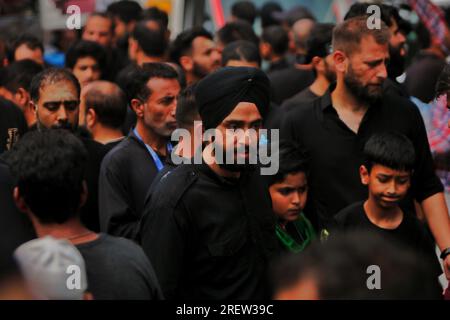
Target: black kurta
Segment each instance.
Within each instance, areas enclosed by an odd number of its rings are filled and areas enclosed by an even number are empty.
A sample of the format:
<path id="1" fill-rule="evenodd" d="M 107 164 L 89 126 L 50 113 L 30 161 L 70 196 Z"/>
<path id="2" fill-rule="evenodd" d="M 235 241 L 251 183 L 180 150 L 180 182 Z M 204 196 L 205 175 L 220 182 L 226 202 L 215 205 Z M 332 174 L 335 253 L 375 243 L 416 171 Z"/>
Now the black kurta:
<path id="1" fill-rule="evenodd" d="M 179 298 L 186 299 L 261 299 L 270 297 L 267 282 L 267 262 L 278 249 L 275 234 L 275 221 L 272 213 L 270 196 L 259 175 L 259 170 L 245 174 L 234 181 L 218 177 L 206 164 L 201 165 L 181 165 L 164 177 L 152 195 L 149 210 L 145 212 L 141 227 L 141 240 L 143 248 L 153 265 L 165 297 L 169 299 Z"/>
<path id="2" fill-rule="evenodd" d="M 135 240 L 138 232 L 138 226 L 143 210 L 146 195 L 151 184 L 158 171 L 155 164 L 144 143 L 137 138 L 131 129 L 129 136 L 121 142 L 105 156 L 101 166 L 99 181 L 99 200 L 100 228 L 102 232 Z M 163 162 L 164 158 L 160 157 Z"/>

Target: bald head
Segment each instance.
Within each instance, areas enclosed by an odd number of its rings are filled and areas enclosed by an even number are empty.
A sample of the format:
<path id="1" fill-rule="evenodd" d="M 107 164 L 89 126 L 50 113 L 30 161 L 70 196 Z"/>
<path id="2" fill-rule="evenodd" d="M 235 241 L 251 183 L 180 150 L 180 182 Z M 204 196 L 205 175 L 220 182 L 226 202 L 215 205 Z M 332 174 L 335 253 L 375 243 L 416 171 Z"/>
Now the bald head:
<path id="1" fill-rule="evenodd" d="M 95 121 L 106 127 L 114 129 L 121 128 L 126 116 L 127 105 L 126 96 L 119 86 L 114 83 L 106 81 L 95 81 L 88 84 L 83 90 L 83 95 L 86 115 L 95 113 Z"/>
<path id="2" fill-rule="evenodd" d="M 302 53 L 306 53 L 306 43 L 311 31 L 315 24 L 315 21 L 310 19 L 299 19 L 292 27 L 292 34 L 294 38 L 295 44 L 297 51 Z"/>

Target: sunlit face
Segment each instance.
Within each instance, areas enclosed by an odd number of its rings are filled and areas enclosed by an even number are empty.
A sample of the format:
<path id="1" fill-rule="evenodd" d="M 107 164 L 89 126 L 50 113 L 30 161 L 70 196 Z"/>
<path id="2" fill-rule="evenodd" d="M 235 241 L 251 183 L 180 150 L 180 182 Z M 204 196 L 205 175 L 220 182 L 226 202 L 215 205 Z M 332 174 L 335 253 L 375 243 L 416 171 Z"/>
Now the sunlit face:
<path id="1" fill-rule="evenodd" d="M 406 196 L 411 183 L 411 173 L 407 171 L 402 171 L 394 170 L 385 166 L 377 164 L 374 164 L 369 172 L 365 166 L 360 166 L 360 174 L 362 183 L 368 186 L 369 190 L 369 198 L 373 199 L 381 208 L 391 208 L 397 206 L 402 199 Z"/>
<path id="2" fill-rule="evenodd" d="M 304 172 L 298 172 L 296 173 L 288 174 L 283 181 L 271 185 L 269 189 L 272 200 L 273 211 L 277 216 L 280 219 L 284 221 L 291 222 L 296 220 L 306 204 L 308 187 L 307 184 L 307 179 Z"/>
<path id="3" fill-rule="evenodd" d="M 158 134 L 159 136 L 170 137 L 172 133 L 177 127 L 175 116 L 177 100 L 180 90 L 180 86 L 177 79 L 153 78 L 148 81 L 147 85 L 151 91 L 151 94 L 147 100 L 143 103 L 142 107 L 137 112 L 137 114 L 139 121 L 143 121 L 144 125 Z"/>
<path id="4" fill-rule="evenodd" d="M 193 74 L 199 78 L 202 78 L 219 68 L 221 65 L 221 55 L 214 42 L 206 37 L 196 37 L 192 43 Z"/>
<path id="5" fill-rule="evenodd" d="M 262 117 L 257 107 L 254 103 L 244 102 L 240 102 L 230 114 L 223 120 L 221 124 L 217 126 L 216 131 L 220 132 L 220 136 L 223 137 L 223 142 L 216 138 L 214 142 L 216 149 L 223 150 L 223 162 L 226 162 L 226 156 L 233 160 L 232 163 L 225 163 L 221 165 L 227 169 L 233 171 L 240 171 L 249 167 L 250 159 L 250 152 L 254 153 L 257 148 L 259 139 L 259 131 L 262 127 Z"/>
<path id="6" fill-rule="evenodd" d="M 80 83 L 81 87 L 85 86 L 89 83 L 93 81 L 101 79 L 101 72 L 100 67 L 97 60 L 89 56 L 85 56 L 87 57 L 82 57 L 78 59 L 72 71 Z"/>
<path id="7" fill-rule="evenodd" d="M 380 98 L 383 90 L 382 86 L 387 77 L 387 72 L 386 65 L 389 59 L 389 51 L 388 44 L 378 44 L 372 36 L 362 37 L 358 52 L 357 50 L 348 57 L 348 64 L 346 72 L 344 74 L 344 81 L 347 88 L 355 97 L 361 101 L 365 101 L 372 102 Z"/>
<path id="8" fill-rule="evenodd" d="M 110 19 L 99 16 L 92 16 L 94 17 L 89 17 L 84 28 L 82 38 L 84 40 L 93 41 L 105 47 L 110 47 L 112 42 L 113 37 L 113 33 L 111 27 L 111 23 L 112 23 Z"/>
<path id="9" fill-rule="evenodd" d="M 79 96 L 76 88 L 69 80 L 63 80 L 53 83 L 46 84 L 40 88 L 40 95 L 39 99 L 35 105 L 35 111 L 39 128 L 49 128 L 74 130 L 78 127 L 79 104 Z"/>
<path id="10" fill-rule="evenodd" d="M 28 59 L 32 60 L 39 64 L 43 65 L 44 64 L 43 53 L 41 49 L 39 48 L 32 49 L 27 46 L 26 44 L 22 44 L 15 50 L 14 57 L 15 61 L 18 61 Z"/>

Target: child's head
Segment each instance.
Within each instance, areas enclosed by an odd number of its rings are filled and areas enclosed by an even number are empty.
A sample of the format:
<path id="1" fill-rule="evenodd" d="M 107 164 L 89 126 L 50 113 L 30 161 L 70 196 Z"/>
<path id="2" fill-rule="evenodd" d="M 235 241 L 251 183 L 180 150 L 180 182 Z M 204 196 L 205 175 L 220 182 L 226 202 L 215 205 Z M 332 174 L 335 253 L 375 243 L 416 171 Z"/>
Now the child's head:
<path id="1" fill-rule="evenodd" d="M 411 178 L 415 162 L 415 151 L 412 142 L 405 136 L 399 133 L 393 132 L 387 132 L 375 134 L 366 142 L 364 149 L 364 155 L 365 159 L 364 164 L 360 168 L 361 182 L 369 187 L 369 198 L 374 199 L 378 205 L 385 208 L 389 208 L 398 205 L 399 201 L 404 198 L 407 193 L 411 183 Z"/>
<path id="2" fill-rule="evenodd" d="M 305 206 L 307 198 L 307 175 L 308 171 L 305 153 L 300 149 L 290 143 L 282 143 L 279 149 L 279 170 L 277 174 L 272 176 L 268 176 L 269 182 L 269 189 L 272 200 L 273 212 L 281 219 L 287 221 L 295 221 Z"/>

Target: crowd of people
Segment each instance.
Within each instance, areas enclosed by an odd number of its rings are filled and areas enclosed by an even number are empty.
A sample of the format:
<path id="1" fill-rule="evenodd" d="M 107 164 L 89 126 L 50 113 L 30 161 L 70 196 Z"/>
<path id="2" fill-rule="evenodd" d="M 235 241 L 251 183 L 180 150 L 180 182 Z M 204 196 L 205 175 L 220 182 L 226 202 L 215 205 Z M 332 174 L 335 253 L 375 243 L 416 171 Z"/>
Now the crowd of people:
<path id="1" fill-rule="evenodd" d="M 166 13 L 155 7 L 144 9 L 136 2 L 124 0 L 110 4 L 105 12 L 90 13 L 78 38 L 66 49 L 64 67 L 53 67 L 46 59 L 42 41 L 32 34 L 18 34 L 0 46 L 0 108 L 0 299 L 143 299 L 147 300 L 322 299 L 450 299 L 450 216 L 450 66 L 446 61 L 450 41 L 437 41 L 425 20 L 414 26 L 400 15 L 398 7 L 380 4 L 379 28 L 368 28 L 370 3 L 354 3 L 341 23 L 320 23 L 305 6 L 286 10 L 272 1 L 257 10 L 251 1 L 238 1 L 232 7 L 230 21 L 213 34 L 202 27 L 189 28 L 172 38 Z M 381 273 L 382 288 L 368 287 L 369 266 L 377 266 Z M 266 176 L 261 169 L 273 164 L 258 158 L 265 148 L 278 170 Z M 409 34 L 418 35 L 420 50 L 412 54 Z M 255 33 L 255 23 L 261 21 L 262 34 Z"/>

